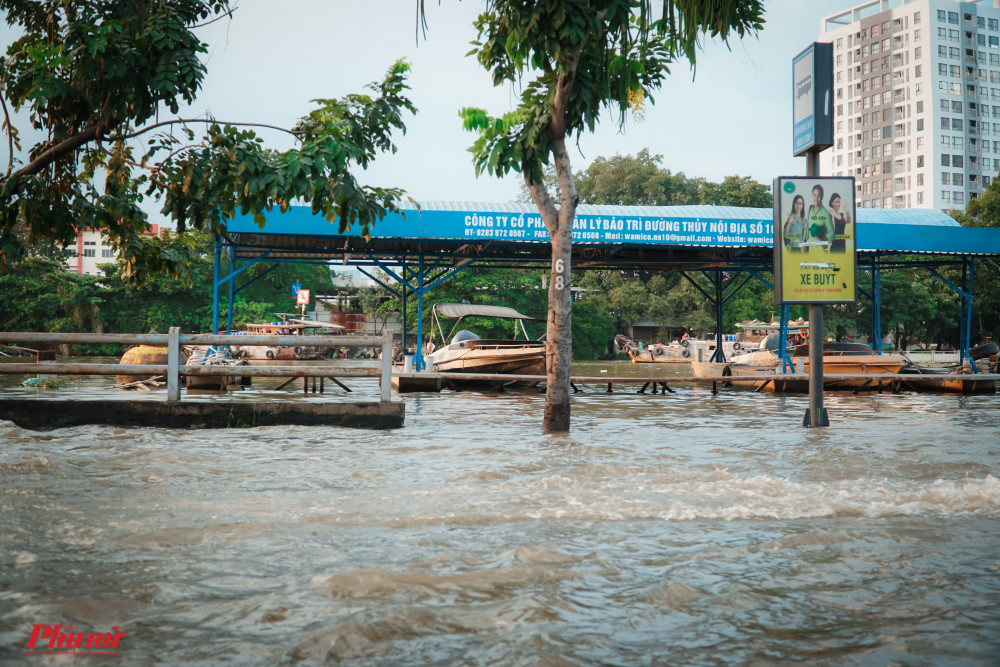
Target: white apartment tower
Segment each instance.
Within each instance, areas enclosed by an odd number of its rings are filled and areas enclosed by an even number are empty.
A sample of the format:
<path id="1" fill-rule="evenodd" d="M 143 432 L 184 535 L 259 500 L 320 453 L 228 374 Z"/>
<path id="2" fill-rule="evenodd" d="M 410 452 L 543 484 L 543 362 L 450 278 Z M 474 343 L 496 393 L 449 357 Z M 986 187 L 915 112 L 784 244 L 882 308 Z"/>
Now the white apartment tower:
<path id="1" fill-rule="evenodd" d="M 914 208 L 961 209 L 995 179 L 1000 168 L 1000 0 L 871 0 L 821 20 L 819 41 L 833 43 L 834 73 L 834 147 L 821 153 L 821 174 L 856 177 L 858 208 Z"/>

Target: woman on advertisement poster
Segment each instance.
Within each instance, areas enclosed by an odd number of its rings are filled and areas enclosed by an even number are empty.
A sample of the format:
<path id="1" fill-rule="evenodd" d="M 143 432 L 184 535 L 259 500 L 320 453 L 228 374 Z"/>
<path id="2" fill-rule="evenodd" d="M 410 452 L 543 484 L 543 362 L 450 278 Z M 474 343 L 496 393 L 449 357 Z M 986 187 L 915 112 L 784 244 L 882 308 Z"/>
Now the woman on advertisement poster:
<path id="1" fill-rule="evenodd" d="M 813 203 L 809 208 L 807 219 L 807 243 L 818 245 L 822 245 L 829 250 L 829 236 L 832 225 L 830 215 L 823 204 L 824 190 L 821 184 L 813 185 L 812 192 Z"/>
<path id="2" fill-rule="evenodd" d="M 802 252 L 801 244 L 805 239 L 805 224 L 804 219 L 805 207 L 803 195 L 796 195 L 793 200 L 792 211 L 789 215 L 783 227 L 782 241 L 787 249 L 798 251 Z"/>
<path id="3" fill-rule="evenodd" d="M 833 227 L 833 241 L 830 247 L 830 252 L 846 252 L 846 248 L 847 230 L 851 223 L 850 215 L 847 210 L 841 210 L 842 203 L 841 196 L 837 193 L 833 193 L 830 198 L 829 203 L 830 208 L 829 213 Z"/>

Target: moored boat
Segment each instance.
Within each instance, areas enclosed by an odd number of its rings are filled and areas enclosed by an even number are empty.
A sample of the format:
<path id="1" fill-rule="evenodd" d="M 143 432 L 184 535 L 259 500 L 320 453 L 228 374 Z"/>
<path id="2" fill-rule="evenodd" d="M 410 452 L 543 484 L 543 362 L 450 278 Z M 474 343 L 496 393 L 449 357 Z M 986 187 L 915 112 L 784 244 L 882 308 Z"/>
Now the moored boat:
<path id="1" fill-rule="evenodd" d="M 619 334 L 614 337 L 616 346 L 629 356 L 633 363 L 689 363 L 701 360 L 706 362 L 713 356 L 717 346 L 716 338 L 699 339 L 695 338 L 683 338 L 665 343 L 655 343 L 647 345 L 634 342 L 627 335 Z M 727 340 L 735 337 L 727 335 L 723 343 L 723 352 L 728 358 L 740 348 L 734 340 Z"/>
<path id="2" fill-rule="evenodd" d="M 440 340 L 450 341 L 426 355 L 428 369 L 441 373 L 474 373 L 486 376 L 501 375 L 539 375 L 545 366 L 545 343 L 537 340 L 530 340 L 524 322 L 540 323 L 545 321 L 526 316 L 511 308 L 500 306 L 446 303 L 434 305 L 432 309 L 432 324 L 436 324 Z M 459 328 L 466 317 L 478 317 L 515 320 L 525 339 L 485 339 L 468 330 Z M 444 335 L 439 317 L 453 318 L 457 320 L 448 335 Z M 468 381 L 457 382 L 450 380 L 450 384 L 464 384 Z M 496 379 L 483 377 L 487 381 L 495 383 Z"/>
<path id="3" fill-rule="evenodd" d="M 914 365 L 903 369 L 902 373 L 913 376 L 913 379 L 905 379 L 901 381 L 901 387 L 912 391 L 927 392 L 969 394 L 996 393 L 996 380 L 992 378 L 985 378 L 978 374 L 974 373 L 967 367 L 952 368 L 944 367 L 928 367 Z"/>
<path id="4" fill-rule="evenodd" d="M 878 376 L 897 374 L 911 362 L 901 354 L 892 353 L 876 354 L 869 346 L 859 343 L 825 342 L 823 346 L 823 360 L 824 390 L 849 390 L 869 387 L 882 388 L 889 380 L 880 380 Z M 729 370 L 736 385 L 750 385 L 754 388 L 787 392 L 807 392 L 809 388 L 809 344 L 797 345 L 789 357 L 794 370 L 787 373 L 780 372 L 781 360 L 778 354 L 778 334 L 770 334 L 757 348 L 734 356 Z M 839 375 L 855 376 L 849 378 L 833 377 Z M 762 380 L 761 375 L 773 376 Z M 741 383 L 740 377 L 747 379 Z"/>
<path id="5" fill-rule="evenodd" d="M 301 345 L 240 345 L 231 347 L 235 357 L 253 360 L 309 360 L 326 358 L 332 353 L 332 349 L 324 346 L 312 345 L 308 339 L 304 338 Z M 284 313 L 275 313 L 280 319 L 272 322 L 248 323 L 242 331 L 233 332 L 234 334 L 261 335 L 299 335 L 303 336 L 344 333 L 345 327 L 333 323 L 293 318 L 289 320 Z"/>
<path id="6" fill-rule="evenodd" d="M 711 378 L 724 377 L 731 374 L 730 368 L 731 362 L 720 363 L 718 362 L 705 362 L 691 361 L 692 376 L 696 378 Z"/>

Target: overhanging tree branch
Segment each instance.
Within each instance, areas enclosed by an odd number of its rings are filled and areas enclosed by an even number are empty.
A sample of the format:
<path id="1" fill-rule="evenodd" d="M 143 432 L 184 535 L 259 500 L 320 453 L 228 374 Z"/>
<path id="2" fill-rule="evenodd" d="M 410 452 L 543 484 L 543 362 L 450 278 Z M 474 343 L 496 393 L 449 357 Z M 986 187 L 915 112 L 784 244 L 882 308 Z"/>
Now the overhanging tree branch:
<path id="1" fill-rule="evenodd" d="M 7 170 L 5 174 L 5 179 L 11 175 L 13 168 L 13 158 L 14 154 L 13 147 L 13 129 L 5 99 L 0 94 L 0 106 L 2 106 L 5 120 L 9 157 Z"/>
<path id="2" fill-rule="evenodd" d="M 298 138 L 300 133 L 288 129 L 273 125 L 260 123 L 246 122 L 233 122 L 219 121 L 215 119 L 196 118 L 192 119 L 176 119 L 160 122 L 141 128 L 129 133 L 115 137 L 116 140 L 124 140 L 137 137 L 148 132 L 161 127 L 178 124 L 202 123 L 207 124 L 229 125 L 236 127 L 257 127 L 275 130 L 289 134 Z"/>

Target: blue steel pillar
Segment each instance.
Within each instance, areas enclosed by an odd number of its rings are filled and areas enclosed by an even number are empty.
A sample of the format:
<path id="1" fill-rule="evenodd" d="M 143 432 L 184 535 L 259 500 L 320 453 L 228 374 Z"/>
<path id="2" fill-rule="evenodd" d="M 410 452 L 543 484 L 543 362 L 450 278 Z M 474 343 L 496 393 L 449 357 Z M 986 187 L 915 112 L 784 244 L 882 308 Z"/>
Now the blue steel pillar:
<path id="1" fill-rule="evenodd" d="M 417 316 L 418 320 L 416 349 L 414 357 L 414 370 L 421 371 L 426 367 L 422 353 L 423 348 L 422 339 L 424 280 L 425 274 L 423 248 L 421 244 L 420 253 L 418 259 L 418 286 L 417 290 L 418 308 Z"/>
<path id="2" fill-rule="evenodd" d="M 405 351 L 407 343 L 407 307 L 406 309 L 408 286 L 404 281 L 401 296 L 402 306 L 401 329 L 402 346 Z M 405 282 L 407 278 L 407 269 L 405 259 L 403 259 L 401 263 L 401 275 Z"/>
<path id="3" fill-rule="evenodd" d="M 882 347 L 881 340 L 882 336 L 881 327 L 881 263 L 879 254 L 877 252 L 873 258 L 872 271 L 872 336 L 873 340 L 872 345 L 877 354 L 882 354 Z"/>
<path id="4" fill-rule="evenodd" d="M 230 333 L 232 329 L 232 325 L 234 308 L 235 263 L 233 247 L 229 247 L 227 253 L 229 260 L 230 277 L 228 281 L 228 296 L 227 317 L 226 334 Z"/>
<path id="5" fill-rule="evenodd" d="M 726 361 L 723 347 L 723 341 L 724 337 L 722 332 L 723 324 L 723 288 L 721 271 L 715 271 L 715 283 L 716 322 L 716 350 L 710 361 L 721 363 Z"/>
<path id="6" fill-rule="evenodd" d="M 214 269 L 213 292 L 213 309 L 212 334 L 218 334 L 219 324 L 219 276 L 221 249 L 221 242 L 216 236 L 214 248 Z"/>

